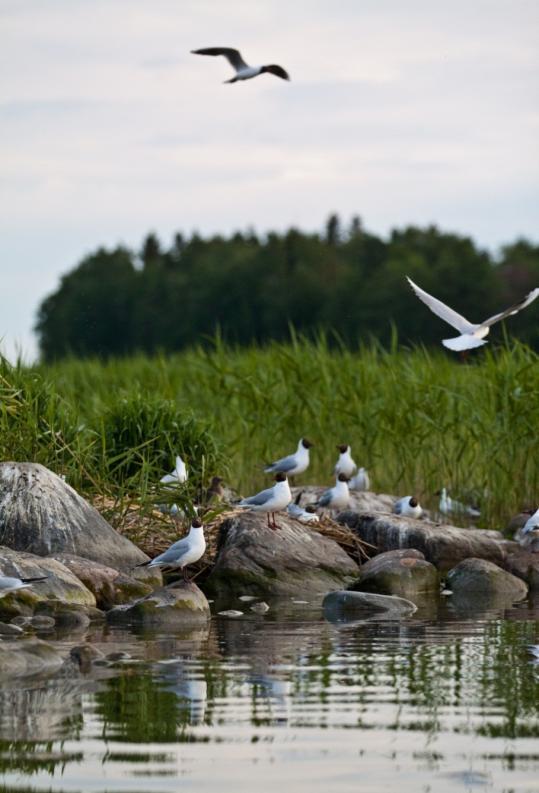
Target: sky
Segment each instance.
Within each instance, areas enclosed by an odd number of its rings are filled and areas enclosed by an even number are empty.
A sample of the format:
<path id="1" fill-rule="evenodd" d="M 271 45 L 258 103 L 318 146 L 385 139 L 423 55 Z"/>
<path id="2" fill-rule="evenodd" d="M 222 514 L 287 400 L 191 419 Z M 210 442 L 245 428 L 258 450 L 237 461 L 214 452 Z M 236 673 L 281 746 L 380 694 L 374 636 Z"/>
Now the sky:
<path id="1" fill-rule="evenodd" d="M 468 235 L 493 252 L 520 236 L 539 241 L 539 4 L 534 0 L 299 0 L 63 0 L 0 0 L 1 51 L 0 55 L 0 349 L 10 357 L 21 352 L 27 361 L 36 357 L 38 347 L 32 330 L 40 301 L 57 288 L 61 276 L 99 246 L 126 245 L 136 250 L 151 230 L 168 246 L 175 232 L 225 233 L 253 226 L 260 233 L 294 225 L 306 230 L 321 229 L 329 213 L 336 210 L 345 220 L 359 213 L 367 230 L 385 236 L 392 227 L 435 224 L 445 230 Z M 189 50 L 207 46 L 236 46 L 250 63 L 279 63 L 290 72 L 290 84 L 268 74 L 244 83 L 224 85 L 232 71 L 224 59 L 191 55 Z"/>

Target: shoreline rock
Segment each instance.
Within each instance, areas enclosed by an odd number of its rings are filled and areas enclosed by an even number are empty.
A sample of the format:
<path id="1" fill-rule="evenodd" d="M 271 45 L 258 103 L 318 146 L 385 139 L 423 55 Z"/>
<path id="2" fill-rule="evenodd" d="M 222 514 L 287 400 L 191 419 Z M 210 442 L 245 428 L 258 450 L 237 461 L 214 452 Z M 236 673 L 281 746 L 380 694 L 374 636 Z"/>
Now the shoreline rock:
<path id="1" fill-rule="evenodd" d="M 210 617 L 210 606 L 204 594 L 195 583 L 191 582 L 180 581 L 174 584 L 156 590 L 151 593 L 128 604 L 117 606 L 106 613 L 106 618 L 109 623 L 114 624 L 135 625 L 148 627 L 182 628 L 205 624 Z"/>

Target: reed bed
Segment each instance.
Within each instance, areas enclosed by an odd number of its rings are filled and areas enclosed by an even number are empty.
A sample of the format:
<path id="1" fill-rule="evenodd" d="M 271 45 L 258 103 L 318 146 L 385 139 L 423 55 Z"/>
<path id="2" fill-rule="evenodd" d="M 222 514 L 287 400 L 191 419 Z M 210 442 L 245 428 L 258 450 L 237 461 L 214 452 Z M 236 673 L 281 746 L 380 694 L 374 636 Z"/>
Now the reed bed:
<path id="1" fill-rule="evenodd" d="M 522 344 L 508 341 L 498 347 L 490 346 L 463 363 L 441 350 L 432 352 L 421 348 L 385 350 L 374 344 L 353 351 L 322 335 L 315 341 L 294 337 L 289 344 L 271 344 L 263 348 L 233 349 L 219 341 L 174 355 L 110 360 L 68 360 L 52 365 L 28 368 L 0 363 L 0 454 L 3 459 L 36 460 L 67 476 L 69 482 L 88 495 L 110 497 L 117 503 L 135 503 L 150 513 L 157 499 L 172 496 L 155 492 L 160 476 L 172 468 L 175 450 L 185 455 L 193 473 L 185 504 L 196 498 L 212 474 L 220 473 L 237 492 L 247 494 L 269 483 L 262 464 L 294 450 L 300 436 L 313 440 L 312 463 L 300 483 L 331 484 L 337 443 L 350 442 L 356 462 L 368 468 L 375 491 L 399 494 L 417 494 L 425 507 L 436 508 L 435 491 L 445 485 L 456 498 L 477 500 L 483 512 L 479 525 L 495 528 L 505 526 L 509 517 L 523 506 L 535 506 L 539 498 L 538 440 L 539 412 L 539 363 L 537 354 Z"/>

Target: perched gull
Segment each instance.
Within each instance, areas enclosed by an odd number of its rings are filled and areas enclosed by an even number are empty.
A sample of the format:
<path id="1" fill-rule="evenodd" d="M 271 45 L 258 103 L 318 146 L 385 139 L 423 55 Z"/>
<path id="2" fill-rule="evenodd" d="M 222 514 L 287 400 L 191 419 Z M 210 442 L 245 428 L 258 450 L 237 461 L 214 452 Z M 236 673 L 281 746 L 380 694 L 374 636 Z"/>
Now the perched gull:
<path id="1" fill-rule="evenodd" d="M 317 507 L 327 508 L 331 510 L 341 510 L 348 506 L 350 497 L 347 477 L 341 473 L 337 477 L 336 484 L 334 487 L 327 490 L 322 494 L 316 503 Z"/>
<path id="2" fill-rule="evenodd" d="M 299 441 L 297 449 L 295 453 L 280 459 L 270 464 L 264 469 L 266 473 L 284 473 L 290 476 L 298 475 L 304 472 L 309 465 L 309 449 L 314 445 L 308 440 L 304 438 Z"/>
<path id="3" fill-rule="evenodd" d="M 438 491 L 434 494 L 440 496 L 439 506 L 439 510 L 443 515 L 458 514 L 463 514 L 472 518 L 476 518 L 480 517 L 480 510 L 473 506 L 464 504 L 454 499 L 447 495 L 445 486 L 441 491 Z"/>
<path id="4" fill-rule="evenodd" d="M 304 524 L 311 524 L 319 522 L 319 516 L 314 511 L 314 507 L 309 504 L 305 510 L 300 505 L 300 501 L 303 493 L 300 491 L 295 500 L 287 506 L 287 513 L 293 518 Z"/>
<path id="5" fill-rule="evenodd" d="M 231 79 L 224 82 L 227 83 L 234 83 L 238 81 L 250 79 L 264 73 L 269 73 L 286 80 L 290 80 L 288 73 L 280 66 L 274 64 L 259 66 L 249 66 L 243 59 L 239 51 L 236 49 L 224 47 L 211 47 L 190 51 L 195 54 L 214 56 L 223 55 L 235 70 L 237 74 Z"/>
<path id="6" fill-rule="evenodd" d="M 393 512 L 398 515 L 417 519 L 420 518 L 423 512 L 422 508 L 416 498 L 412 496 L 407 496 L 401 498 L 396 501 L 393 507 Z"/>
<path id="7" fill-rule="evenodd" d="M 169 570 L 175 570 L 180 569 L 183 571 L 184 579 L 188 580 L 186 568 L 201 558 L 205 552 L 206 546 L 202 522 L 196 518 L 192 520 L 189 533 L 185 537 L 174 543 L 164 552 L 150 561 L 137 566 L 143 566 L 165 568 Z"/>
<path id="8" fill-rule="evenodd" d="M 169 474 L 163 476 L 160 481 L 163 484 L 172 484 L 176 485 L 186 483 L 188 476 L 186 465 L 182 458 L 178 455 L 175 462 L 175 469 Z"/>
<path id="9" fill-rule="evenodd" d="M 357 491 L 368 491 L 370 488 L 370 479 L 369 475 L 367 471 L 364 467 L 361 467 L 356 475 L 350 480 L 348 484 L 350 490 Z"/>
<path id="10" fill-rule="evenodd" d="M 336 476 L 341 473 L 345 475 L 349 480 L 353 475 L 357 467 L 357 466 L 351 456 L 351 447 L 345 444 L 341 444 L 336 447 L 339 451 L 340 455 L 335 466 L 334 471 Z"/>
<path id="11" fill-rule="evenodd" d="M 247 508 L 257 512 L 267 512 L 267 517 L 268 527 L 275 529 L 279 528 L 275 521 L 275 513 L 284 510 L 292 500 L 291 494 L 287 478 L 285 473 L 280 472 L 275 475 L 275 486 L 264 490 L 253 496 L 244 499 L 236 506 Z M 272 516 L 272 521 L 270 524 L 270 512 Z"/>
<path id="12" fill-rule="evenodd" d="M 539 508 L 526 522 L 521 531 L 521 535 L 526 535 L 536 533 L 539 537 Z"/>
<path id="13" fill-rule="evenodd" d="M 430 295 L 415 284 L 408 276 L 408 281 L 418 298 L 424 302 L 431 310 L 435 314 L 459 331 L 462 335 L 441 341 L 444 346 L 455 351 L 465 351 L 487 343 L 484 339 L 490 331 L 491 325 L 517 313 L 535 300 L 539 295 L 539 288 L 533 289 L 522 301 L 478 324 L 474 324 L 470 322 L 439 300 Z"/>
<path id="14" fill-rule="evenodd" d="M 4 576 L 0 576 L 0 598 L 12 592 L 15 592 L 29 587 L 34 583 L 46 580 L 48 576 L 25 578 L 10 577 Z"/>

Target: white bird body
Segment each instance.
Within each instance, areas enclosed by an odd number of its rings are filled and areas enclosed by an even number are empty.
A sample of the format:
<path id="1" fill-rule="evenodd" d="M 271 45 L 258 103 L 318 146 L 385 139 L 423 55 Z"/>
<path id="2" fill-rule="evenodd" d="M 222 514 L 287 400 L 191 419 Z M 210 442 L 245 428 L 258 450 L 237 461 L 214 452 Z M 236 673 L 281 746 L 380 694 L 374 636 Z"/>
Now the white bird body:
<path id="1" fill-rule="evenodd" d="M 13 592 L 16 592 L 26 588 L 31 587 L 33 583 L 45 580 L 47 576 L 28 578 L 21 578 L 5 576 L 0 576 L 0 598 Z"/>
<path id="2" fill-rule="evenodd" d="M 286 80 L 290 79 L 289 75 L 282 67 L 275 64 L 255 66 L 251 66 L 244 61 L 240 53 L 237 49 L 226 47 L 211 47 L 190 51 L 194 54 L 217 56 L 221 55 L 226 58 L 235 71 L 235 76 L 231 79 L 224 82 L 231 83 L 251 79 L 263 73 L 269 73 Z"/>
<path id="3" fill-rule="evenodd" d="M 447 493 L 445 486 L 440 492 L 439 510 L 443 515 L 460 514 L 464 514 L 470 517 L 480 517 L 480 511 L 474 507 L 464 504 L 461 502 L 451 498 Z"/>
<path id="4" fill-rule="evenodd" d="M 183 570 L 185 576 L 185 568 L 189 565 L 199 560 L 204 554 L 206 547 L 206 543 L 202 523 L 196 519 L 192 521 L 189 533 L 184 537 L 171 545 L 167 550 L 152 560 L 148 563 L 144 563 L 144 566 Z"/>
<path id="5" fill-rule="evenodd" d="M 298 443 L 297 449 L 295 453 L 280 459 L 270 464 L 264 469 L 266 473 L 284 473 L 288 476 L 295 476 L 301 474 L 308 468 L 310 460 L 309 450 L 312 445 L 308 440 L 302 438 Z"/>
<path id="6" fill-rule="evenodd" d="M 539 296 L 539 288 L 534 289 L 519 303 L 489 318 L 481 323 L 473 324 L 441 301 L 427 293 L 415 284 L 411 279 L 407 277 L 409 283 L 418 298 L 428 306 L 432 312 L 460 332 L 460 336 L 442 340 L 444 346 L 455 351 L 463 351 L 481 346 L 487 343 L 484 339 L 489 334 L 491 325 L 517 313 L 528 305 Z"/>
<path id="7" fill-rule="evenodd" d="M 357 466 L 351 455 L 351 447 L 345 444 L 336 447 L 340 450 L 340 454 L 334 469 L 334 472 L 336 476 L 341 473 L 345 475 L 350 480 L 357 468 Z"/>
<path id="8" fill-rule="evenodd" d="M 367 471 L 364 467 L 360 467 L 356 475 L 352 478 L 348 484 L 349 490 L 356 491 L 368 491 L 370 488 L 370 479 L 369 475 Z"/>
<path id="9" fill-rule="evenodd" d="M 288 481 L 285 475 L 281 473 L 276 476 L 284 479 L 276 479 L 276 483 L 273 487 L 266 489 L 253 496 L 246 498 L 239 502 L 238 506 L 249 509 L 256 512 L 265 512 L 269 514 L 284 510 L 292 500 L 292 497 Z"/>
<path id="10" fill-rule="evenodd" d="M 526 522 L 521 530 L 521 534 L 524 535 L 530 534 L 535 532 L 539 532 L 539 508 Z"/>
<path id="11" fill-rule="evenodd" d="M 334 487 L 327 490 L 322 494 L 317 503 L 318 507 L 328 508 L 331 510 L 341 510 L 346 508 L 349 504 L 350 496 L 347 479 L 343 474 L 339 474 Z"/>
<path id="12" fill-rule="evenodd" d="M 298 497 L 295 502 L 290 503 L 287 507 L 287 513 L 293 518 L 304 524 L 311 524 L 318 523 L 320 519 L 316 513 L 307 511 L 300 506 Z M 300 492 L 299 496 L 301 496 Z"/>
<path id="13" fill-rule="evenodd" d="M 398 515 L 405 517 L 410 517 L 415 519 L 419 519 L 423 512 L 422 508 L 416 499 L 412 496 L 407 496 L 401 498 L 396 501 L 393 507 L 393 512 Z"/>
<path id="14" fill-rule="evenodd" d="M 169 484 L 176 485 L 185 483 L 188 478 L 188 474 L 185 462 L 182 460 L 181 456 L 177 455 L 176 458 L 174 470 L 169 474 L 163 476 L 160 481 L 163 484 Z"/>

